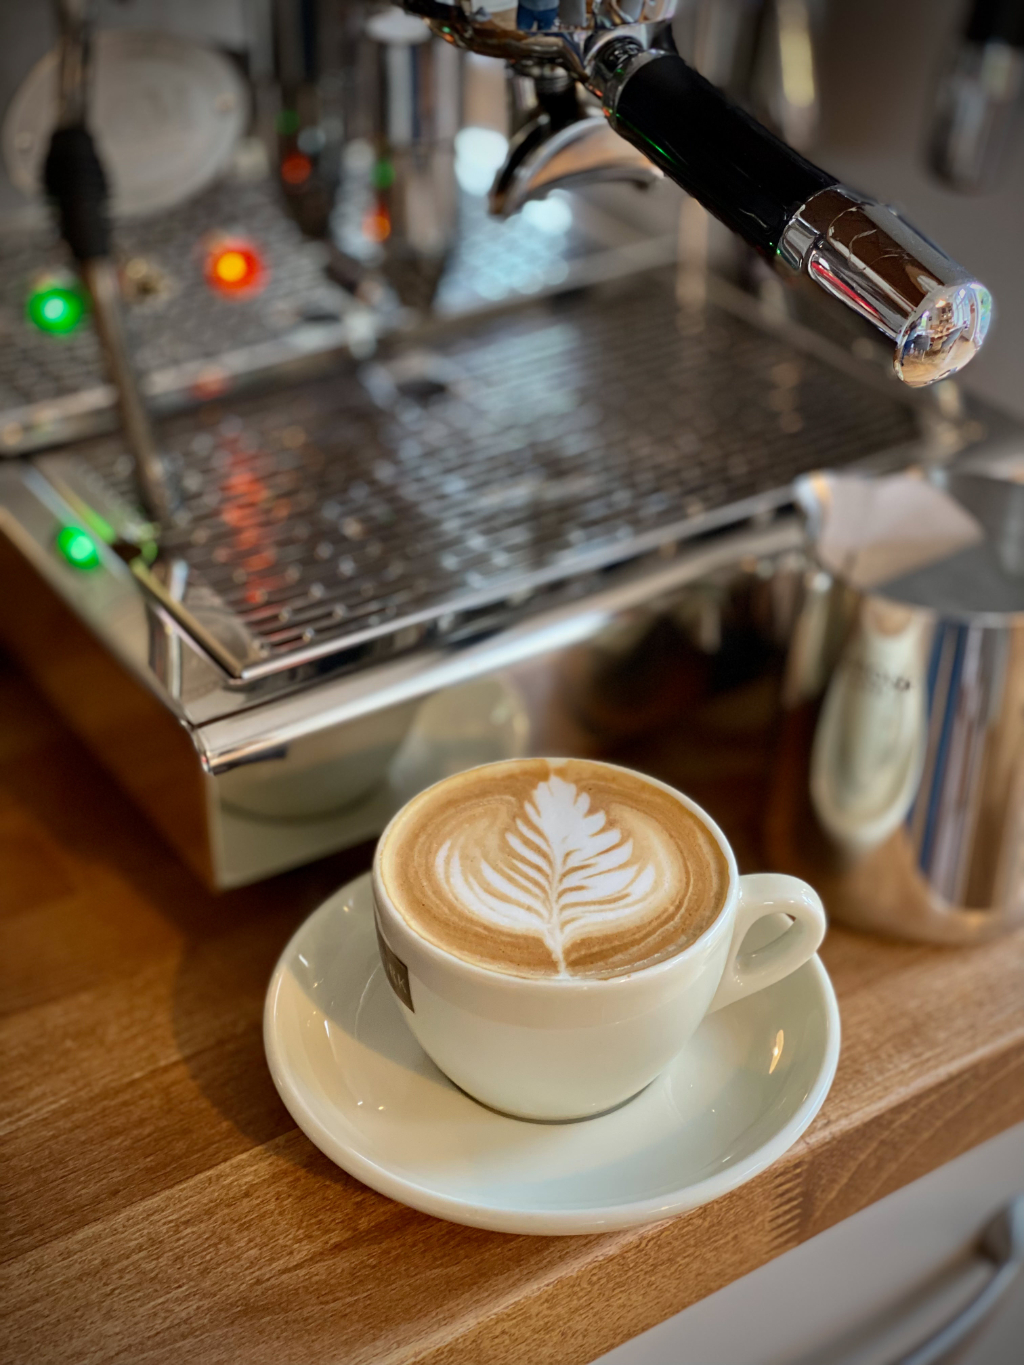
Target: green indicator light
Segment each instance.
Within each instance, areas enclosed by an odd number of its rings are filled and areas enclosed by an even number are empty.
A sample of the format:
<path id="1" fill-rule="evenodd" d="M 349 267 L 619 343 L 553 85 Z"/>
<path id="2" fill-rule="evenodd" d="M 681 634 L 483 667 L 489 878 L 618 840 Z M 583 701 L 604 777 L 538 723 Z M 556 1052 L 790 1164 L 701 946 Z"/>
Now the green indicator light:
<path id="1" fill-rule="evenodd" d="M 391 187 L 395 178 L 394 166 L 390 159 L 380 158 L 374 165 L 372 176 L 373 187 L 378 190 L 385 190 Z"/>
<path id="2" fill-rule="evenodd" d="M 96 544 L 90 535 L 79 527 L 65 526 L 58 532 L 56 543 L 58 550 L 73 567 L 84 570 L 97 567 L 101 561 Z"/>
<path id="3" fill-rule="evenodd" d="M 299 114 L 294 110 L 284 109 L 278 113 L 276 121 L 277 132 L 283 136 L 292 135 L 299 131 L 300 123 Z"/>
<path id="4" fill-rule="evenodd" d="M 33 291 L 27 302 L 27 314 L 30 321 L 40 330 L 51 334 L 62 335 L 73 331 L 81 321 L 85 310 L 84 298 L 76 287 L 61 285 L 50 285 Z"/>

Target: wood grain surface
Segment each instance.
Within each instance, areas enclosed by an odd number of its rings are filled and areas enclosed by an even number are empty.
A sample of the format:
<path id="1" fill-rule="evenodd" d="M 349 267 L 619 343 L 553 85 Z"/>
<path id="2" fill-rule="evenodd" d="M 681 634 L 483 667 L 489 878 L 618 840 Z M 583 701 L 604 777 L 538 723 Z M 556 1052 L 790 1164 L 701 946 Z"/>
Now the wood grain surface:
<path id="1" fill-rule="evenodd" d="M 491 1234 L 434 1220 L 377 1195 L 333 1166 L 296 1128 L 273 1090 L 263 1057 L 260 1014 L 271 967 L 294 928 L 328 893 L 369 864 L 368 845 L 253 888 L 216 897 L 205 891 L 13 667 L 0 662 L 0 1360 L 24 1365 L 72 1362 L 303 1364 L 350 1362 L 573 1365 L 596 1356 L 1024 1117 L 1024 934 L 965 952 L 901 945 L 832 930 L 823 951 L 843 1012 L 843 1050 L 835 1085 L 818 1120 L 784 1159 L 743 1188 L 703 1209 L 657 1225 L 600 1236 L 549 1239 Z M 749 869 L 765 753 L 733 732 L 705 764 L 665 736 L 616 750 L 617 759 L 651 767 L 695 793 L 725 825 Z"/>

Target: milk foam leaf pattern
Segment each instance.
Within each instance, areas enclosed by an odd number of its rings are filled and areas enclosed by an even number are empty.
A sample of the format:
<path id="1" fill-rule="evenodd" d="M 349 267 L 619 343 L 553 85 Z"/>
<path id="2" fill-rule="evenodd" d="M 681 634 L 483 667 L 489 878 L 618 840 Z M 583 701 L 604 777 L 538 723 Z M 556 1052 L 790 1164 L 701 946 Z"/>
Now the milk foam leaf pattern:
<path id="1" fill-rule="evenodd" d="M 634 860 L 634 841 L 609 824 L 606 812 L 590 809 L 590 797 L 554 773 L 549 779 L 538 784 L 505 837 L 510 852 L 498 867 L 483 859 L 476 870 L 466 870 L 457 839 L 448 839 L 438 851 L 435 871 L 454 897 L 476 918 L 503 930 L 541 936 L 551 952 L 561 976 L 569 974 L 564 953 L 574 937 L 584 932 L 599 932 L 635 914 L 650 895 L 657 879 L 655 865 Z"/>

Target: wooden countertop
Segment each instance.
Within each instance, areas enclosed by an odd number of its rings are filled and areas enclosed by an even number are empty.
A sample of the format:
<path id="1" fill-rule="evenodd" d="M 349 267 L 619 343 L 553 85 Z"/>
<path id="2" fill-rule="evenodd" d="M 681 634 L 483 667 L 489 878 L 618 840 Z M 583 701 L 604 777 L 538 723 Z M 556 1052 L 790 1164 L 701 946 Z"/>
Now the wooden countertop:
<path id="1" fill-rule="evenodd" d="M 0 1244 L 0 1360 L 25 1365 L 53 1362 L 237 1362 L 276 1365 L 353 1362 L 571 1365 L 587 1361 L 1024 1117 L 1024 933 L 967 952 L 889 944 L 833 929 L 822 953 L 839 993 L 844 1035 L 838 1075 L 823 1112 L 786 1157 L 748 1185 L 707 1207 L 661 1224 L 600 1236 L 550 1239 L 494 1235 L 434 1220 L 373 1193 L 329 1163 L 296 1128 L 273 1089 L 262 1054 L 261 1011 L 269 971 L 293 929 L 336 886 L 369 865 L 367 846 L 255 888 L 216 897 L 203 890 L 20 674 L 0 660 L 0 1157 L 3 1209 Z M 743 829 L 757 807 L 756 755 L 740 744 L 710 773 L 682 772 L 677 778 L 723 819 L 747 867 Z"/>

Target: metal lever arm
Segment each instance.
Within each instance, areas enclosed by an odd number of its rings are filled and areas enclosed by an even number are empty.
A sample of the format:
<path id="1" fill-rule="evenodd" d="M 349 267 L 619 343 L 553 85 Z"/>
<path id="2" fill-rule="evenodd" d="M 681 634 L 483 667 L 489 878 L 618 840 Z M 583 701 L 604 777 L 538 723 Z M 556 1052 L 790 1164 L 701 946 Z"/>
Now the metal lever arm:
<path id="1" fill-rule="evenodd" d="M 632 37 L 621 37 L 599 48 L 589 84 L 599 95 L 612 126 L 713 214 L 781 269 L 805 273 L 821 287 L 869 320 L 894 342 L 893 365 L 898 376 L 912 387 L 926 385 L 956 372 L 974 356 L 984 340 L 991 317 L 991 298 L 986 288 L 889 209 L 846 188 L 771 134 L 672 52 L 646 50 Z"/>
<path id="2" fill-rule="evenodd" d="M 61 0 L 57 7 L 61 26 L 60 109 L 44 168 L 44 186 L 57 208 L 61 232 L 77 262 L 92 301 L 95 324 L 110 376 L 116 389 L 125 439 L 134 457 L 139 488 L 148 513 L 158 521 L 165 519 L 171 509 L 165 473 L 153 436 L 124 333 L 118 276 L 110 256 L 110 231 L 107 210 L 107 182 L 93 139 L 85 123 L 86 89 L 89 55 L 88 5 L 82 0 Z"/>

